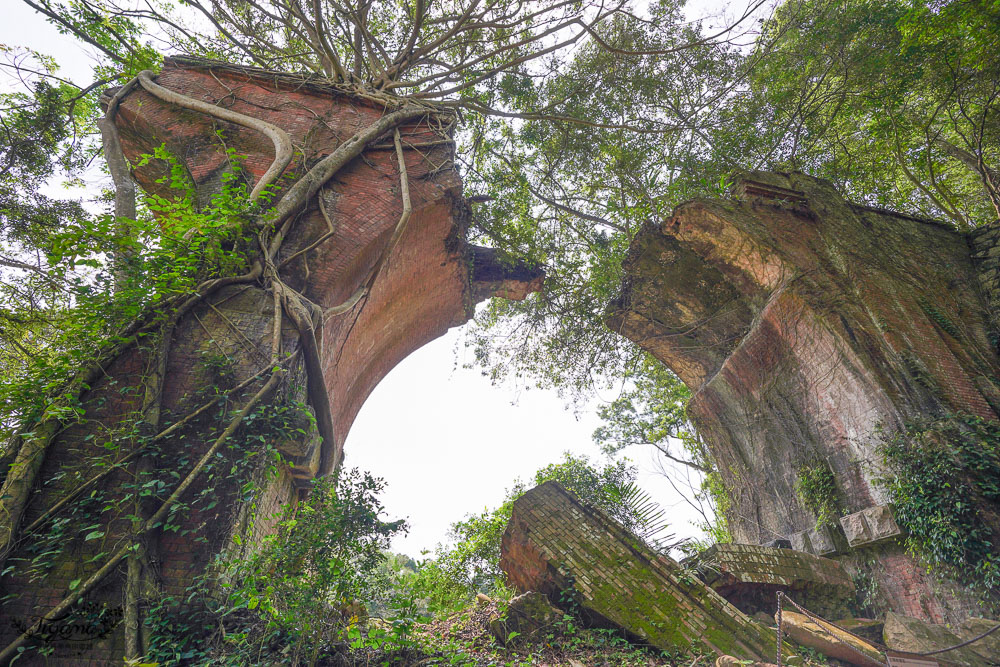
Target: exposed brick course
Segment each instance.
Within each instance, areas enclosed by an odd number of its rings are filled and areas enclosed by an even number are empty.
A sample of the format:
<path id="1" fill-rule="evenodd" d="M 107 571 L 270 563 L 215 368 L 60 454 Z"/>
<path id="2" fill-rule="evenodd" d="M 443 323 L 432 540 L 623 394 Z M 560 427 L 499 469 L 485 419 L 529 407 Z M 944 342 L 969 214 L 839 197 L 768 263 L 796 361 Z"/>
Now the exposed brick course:
<path id="1" fill-rule="evenodd" d="M 846 202 L 829 183 L 803 175 L 754 173 L 738 182 L 739 199 L 689 201 L 659 227 L 648 226 L 635 240 L 625 265 L 628 277 L 622 298 L 613 308 L 610 325 L 645 348 L 671 368 L 693 392 L 688 412 L 707 444 L 734 505 L 728 521 L 738 542 L 762 544 L 777 538 L 824 542 L 813 553 L 841 554 L 851 569 L 874 553 L 889 603 L 904 614 L 932 620 L 959 621 L 969 613 L 970 600 L 959 591 L 943 594 L 893 537 L 867 555 L 853 555 L 837 526 L 824 538 L 794 488 L 799 467 L 818 459 L 834 472 L 845 514 L 859 513 L 887 502 L 874 480 L 879 428 L 896 430 L 911 418 L 964 412 L 995 420 L 1000 409 L 996 380 L 1000 368 L 991 331 L 990 311 L 979 284 L 981 272 L 970 255 L 969 239 L 946 225 Z M 1000 232 L 983 232 L 970 240 L 986 269 L 993 268 Z"/>
<path id="2" fill-rule="evenodd" d="M 544 593 L 556 604 L 565 607 L 563 598 L 575 596 L 582 608 L 598 621 L 609 621 L 661 649 L 708 647 L 717 653 L 759 659 L 775 655 L 775 634 L 750 619 L 669 557 L 655 554 L 622 527 L 596 509 L 584 505 L 553 480 L 527 491 L 513 505 L 512 515 L 502 539 L 500 565 L 512 585 L 522 591 L 532 590 Z"/>
<path id="3" fill-rule="evenodd" d="M 856 586 L 847 572 L 838 561 L 795 550 L 743 544 L 716 544 L 683 564 L 696 569 L 704 581 L 743 612 L 751 615 L 757 612 L 773 614 L 776 608 L 776 593 L 780 590 L 800 604 L 828 618 L 848 617 L 848 606 L 856 598 Z"/>
<path id="4" fill-rule="evenodd" d="M 469 318 L 476 301 L 499 293 L 517 299 L 541 287 L 541 272 L 490 266 L 489 257 L 466 245 L 465 233 L 470 215 L 452 159 L 453 144 L 441 143 L 405 151 L 413 209 L 407 228 L 367 297 L 346 314 L 327 318 L 322 328 L 321 357 L 336 441 L 322 444 L 327 453 L 337 454 L 359 408 L 376 384 L 406 355 Z M 269 478 L 258 476 L 253 522 L 244 503 L 244 480 L 223 480 L 237 453 L 227 449 L 213 465 L 218 474 L 212 483 L 205 474 L 184 497 L 186 508 L 171 519 L 172 525 L 147 539 L 156 579 L 165 595 L 181 595 L 205 566 L 241 532 L 244 544 L 254 544 L 275 525 L 277 513 L 320 468 L 320 442 L 314 433 L 293 442 L 275 443 L 290 461 Z M 277 124 L 290 134 L 298 152 L 281 183 L 289 185 L 310 166 L 386 112 L 381 106 L 323 85 L 259 71 L 233 69 L 184 60 L 168 60 L 157 80 L 160 85 Z M 338 173 L 321 192 L 337 233 L 317 248 L 294 259 L 281 272 L 283 280 L 323 308 L 340 304 L 358 289 L 382 252 L 403 211 L 396 153 L 377 144 Z M 208 354 L 225 356 L 235 378 L 244 379 L 269 365 L 274 298 L 259 284 L 226 288 L 177 323 L 162 398 L 163 424 L 179 418 L 206 399 L 197 392 L 215 382 L 200 361 Z M 168 105 L 138 88 L 125 97 L 116 118 L 126 155 L 134 165 L 163 144 L 193 180 L 201 206 L 219 190 L 222 173 L 229 168 L 225 148 L 235 149 L 252 181 L 258 180 L 273 160 L 273 146 L 260 133 Z M 103 450 L 100 435 L 138 407 L 139 384 L 153 350 L 138 346 L 110 363 L 105 376 L 83 399 L 89 422 L 66 431 L 53 445 L 39 477 L 45 481 L 25 514 L 24 525 L 30 524 L 66 492 L 102 470 L 91 458 Z M 102 562 L 99 552 L 109 553 L 128 539 L 130 507 L 109 506 L 90 517 L 106 534 L 89 542 L 72 531 L 56 568 L 31 582 L 24 569 L 38 535 L 28 535 L 8 562 L 18 567 L 0 582 L 3 593 L 15 596 L 0 609 L 0 646 L 17 635 L 13 620 L 25 621 L 48 611 L 69 593 L 71 581 L 89 576 Z M 83 648 L 57 646 L 47 659 L 34 652 L 46 643 L 36 641 L 20 665 L 121 664 L 123 633 L 117 628 Z M 208 414 L 168 444 L 173 448 L 153 464 L 167 474 L 185 475 L 211 441 L 199 433 L 213 423 Z M 311 244 L 329 229 L 314 200 L 295 219 L 278 258 L 279 262 Z M 120 614 L 124 564 L 85 598 Z M 152 159 L 133 173 L 145 191 L 172 197 L 162 178 L 169 170 L 164 160 Z M 399 128 L 405 144 L 441 140 L 435 120 L 421 119 Z M 305 401 L 303 365 L 297 360 L 280 395 Z M 118 489 L 132 478 L 132 468 L 109 476 L 97 489 Z M 287 317 L 281 334 L 286 354 L 300 344 Z M 120 441 L 103 464 L 131 452 L 132 444 Z M 230 410 L 246 399 L 245 395 L 231 397 Z"/>

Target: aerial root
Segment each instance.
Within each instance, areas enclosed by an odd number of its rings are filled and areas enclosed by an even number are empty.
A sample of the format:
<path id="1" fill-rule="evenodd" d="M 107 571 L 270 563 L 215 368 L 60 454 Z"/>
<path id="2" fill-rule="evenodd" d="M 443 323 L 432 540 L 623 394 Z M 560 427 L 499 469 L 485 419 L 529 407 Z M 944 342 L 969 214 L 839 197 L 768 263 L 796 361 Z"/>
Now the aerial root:
<path id="1" fill-rule="evenodd" d="M 221 399 L 247 388 L 269 370 L 269 377 L 259 391 L 249 399 L 170 496 L 146 519 L 137 511 L 131 540 L 117 549 L 108 560 L 81 585 L 0 652 L 0 664 L 12 658 L 39 625 L 58 617 L 94 588 L 125 559 L 130 557 L 126 586 L 126 653 L 133 658 L 142 654 L 139 609 L 144 554 L 143 537 L 158 526 L 256 404 L 270 397 L 286 371 L 282 367 L 301 352 L 307 375 L 307 390 L 323 443 L 320 475 L 337 469 L 343 456 L 333 430 L 330 400 L 323 377 L 321 355 L 322 326 L 326 318 L 351 311 L 366 298 L 404 232 L 412 211 L 407 169 L 398 127 L 404 122 L 436 112 L 426 106 L 408 105 L 390 112 L 357 133 L 314 166 L 286 192 L 271 212 L 256 221 L 261 234 L 274 233 L 262 260 L 255 260 L 246 274 L 205 280 L 188 297 L 174 297 L 163 305 L 174 308 L 165 323 L 160 319 L 162 336 L 153 374 L 146 383 L 142 413 L 154 431 L 160 420 L 163 379 L 166 373 L 172 332 L 179 321 L 212 294 L 230 285 L 252 283 L 264 276 L 274 291 L 275 305 L 271 365 L 157 433 L 148 442 L 83 483 L 19 533 L 15 533 L 47 449 L 66 425 L 62 419 L 46 418 L 29 434 L 22 434 L 15 462 L 0 491 L 0 565 L 14 544 L 46 523 L 84 492 L 132 462 L 140 464 L 150 445 L 172 435 L 217 404 Z M 346 301 L 323 311 L 281 281 L 277 271 L 292 260 L 312 250 L 335 235 L 336 229 L 322 200 L 318 204 L 329 229 L 320 238 L 274 267 L 274 260 L 295 212 L 321 189 L 330 178 L 388 131 L 393 130 L 393 144 L 399 165 L 403 210 L 390 238 L 365 280 Z M 292 144 L 287 132 L 269 123 L 171 91 L 153 82 L 147 70 L 120 89 L 109 105 L 104 121 L 108 128 L 106 143 L 116 165 L 121 146 L 113 121 L 120 100 L 137 83 L 159 99 L 264 133 L 275 145 L 275 159 L 250 193 L 253 201 L 285 170 L 292 157 Z M 76 395 L 87 389 L 104 374 L 104 367 L 150 330 L 150 316 L 144 316 L 125 329 L 121 340 L 73 380 Z M 295 325 L 300 341 L 299 350 L 281 359 L 281 321 L 286 313 Z M 123 154 L 117 172 L 116 187 L 127 194 L 130 180 Z M 116 211 L 128 213 L 127 203 Z"/>
<path id="2" fill-rule="evenodd" d="M 256 201 L 263 191 L 276 180 L 289 164 L 293 156 L 293 148 L 291 139 L 287 132 L 277 126 L 257 118 L 226 109 L 215 104 L 198 100 L 161 86 L 152 81 L 150 70 L 145 70 L 136 77 L 145 90 L 163 101 L 196 111 L 261 132 L 272 141 L 275 151 L 275 157 L 265 174 L 259 179 L 250 194 L 251 201 Z"/>
<path id="3" fill-rule="evenodd" d="M 183 480 L 150 518 L 142 522 L 137 533 L 142 535 L 161 525 L 169 510 L 181 497 L 193 483 L 222 446 L 235 432 L 242 422 L 244 417 L 260 402 L 269 398 L 276 388 L 284 372 L 280 366 L 271 367 L 270 377 L 257 393 L 246 402 L 211 446 L 203 455 Z M 31 638 L 36 630 L 43 624 L 51 621 L 67 611 L 80 599 L 100 583 L 134 548 L 130 542 L 118 548 L 112 556 L 92 575 L 75 590 L 8 645 L 0 653 L 0 664 L 4 664 L 12 658 L 20 647 Z"/>

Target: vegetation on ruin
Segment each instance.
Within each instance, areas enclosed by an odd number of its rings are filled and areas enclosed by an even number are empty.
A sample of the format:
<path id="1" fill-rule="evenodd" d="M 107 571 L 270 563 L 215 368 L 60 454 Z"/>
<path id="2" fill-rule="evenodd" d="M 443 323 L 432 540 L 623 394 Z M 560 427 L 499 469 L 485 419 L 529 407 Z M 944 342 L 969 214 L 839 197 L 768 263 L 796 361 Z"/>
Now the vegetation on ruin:
<path id="1" fill-rule="evenodd" d="M 529 482 L 518 480 L 507 491 L 505 500 L 498 507 L 469 515 L 451 526 L 449 543 L 438 547 L 435 554 L 414 573 L 408 584 L 417 595 L 425 599 L 427 610 L 436 613 L 452 613 L 467 607 L 479 592 L 502 600 L 512 595 L 500 567 L 501 539 L 511 514 L 513 503 L 530 488 L 551 480 L 557 481 L 588 505 L 596 507 L 659 550 L 667 551 L 671 548 L 670 535 L 666 534 L 662 511 L 635 484 L 637 469 L 625 460 L 595 466 L 585 457 L 574 456 L 567 452 L 563 460 L 540 469 Z"/>
<path id="2" fill-rule="evenodd" d="M 804 506 L 815 515 L 817 528 L 827 526 L 835 526 L 837 521 L 844 513 L 841 506 L 833 472 L 829 465 L 824 461 L 813 461 L 799 466 L 795 483 L 795 489 Z"/>
<path id="3" fill-rule="evenodd" d="M 184 646 L 181 637 L 143 638 L 142 623 L 173 624 L 174 600 L 148 589 L 147 535 L 179 530 L 176 514 L 204 510 L 228 495 L 254 503 L 262 480 L 281 466 L 271 442 L 318 433 L 331 446 L 328 399 L 320 386 L 313 306 L 284 280 L 275 259 L 295 211 L 309 202 L 337 170 L 377 140 L 393 141 L 406 189 L 398 124 L 426 116 L 457 124 L 458 165 L 476 205 L 472 236 L 510 258 L 546 265 L 546 290 L 521 302 L 496 301 L 481 312 L 472 340 L 478 362 L 495 379 L 511 376 L 578 395 L 608 383 L 623 391 L 601 414 L 607 424 L 594 437 L 611 452 L 650 444 L 685 471 L 711 472 L 712 465 L 683 412 L 687 394 L 676 378 L 603 326 L 607 305 L 620 289 L 624 251 L 643 224 L 662 224 L 682 199 L 725 193 L 727 175 L 740 169 L 800 169 L 832 179 L 856 200 L 943 219 L 967 230 L 1000 215 L 1000 5 L 990 0 L 913 1 L 786 0 L 772 16 L 750 3 L 730 21 L 688 23 L 677 0 L 644 4 L 550 1 L 541 3 L 222 0 L 135 4 L 106 0 L 24 0 L 64 32 L 100 54 L 94 81 L 72 83 L 37 45 L 3 45 L 4 67 L 24 84 L 0 98 L 0 430 L 0 570 L 43 579 L 69 551 L 87 554 L 64 599 L 44 615 L 66 612 L 121 565 L 126 571 L 127 657 L 157 654 L 169 663 Z M 435 610 L 455 609 L 472 591 L 500 591 L 495 548 L 508 504 L 455 524 L 456 544 L 406 576 L 408 597 L 396 598 L 402 621 L 361 635 L 348 599 L 393 591 L 393 578 L 378 568 L 387 537 L 401 526 L 378 518 L 375 480 L 345 473 L 317 486 L 303 510 L 318 522 L 286 516 L 277 537 L 245 561 L 221 563 L 232 598 L 221 603 L 205 588 L 188 592 L 222 619 L 217 640 L 243 659 L 278 638 L 308 661 L 334 645 L 357 651 L 418 650 L 461 665 L 463 646 L 483 647 L 453 622 L 429 650 L 418 643 L 413 624 L 418 596 Z M 162 99 L 222 119 L 221 106 L 197 105 L 151 80 L 165 53 L 181 53 L 311 76 L 386 105 L 391 111 L 329 158 L 308 166 L 281 138 L 282 129 L 255 124 L 275 141 L 275 161 L 265 178 L 250 184 L 235 153 L 216 197 L 199 206 L 181 169 L 170 169 L 171 198 L 135 194 L 113 125 L 117 95 L 105 111 L 97 103 L 104 90 L 139 86 Z M 987 589 L 999 585 L 995 522 L 976 520 L 972 506 L 996 507 L 1000 466 L 995 426 L 964 417 L 913 426 L 884 444 L 885 482 L 916 554 Z M 257 285 L 275 299 L 267 329 L 272 352 L 251 376 L 233 377 L 227 360 L 205 355 L 201 389 L 182 414 L 160 415 L 159 396 L 174 326 L 212 293 L 232 284 Z M 81 397 L 124 349 L 140 350 L 149 362 L 138 384 L 120 388 L 129 416 L 91 433 L 95 453 L 82 467 L 37 479 L 47 448 L 66 429 L 88 423 Z M 618 465 L 595 470 L 568 460 L 546 472 L 613 513 L 631 473 Z M 47 194 L 54 180 L 79 185 L 102 153 L 115 188 L 73 201 Z M 626 651 L 618 637 L 568 627 L 544 651 L 570 652 L 582 644 Z M 834 517 L 828 478 L 810 472 L 801 492 L 821 523 Z M 725 493 L 711 473 L 702 492 L 717 500 L 705 523 L 715 540 L 725 536 Z M 55 488 L 65 493 L 57 506 L 27 526 L 21 519 L 32 495 Z M 100 517 L 109 512 L 129 522 L 129 538 L 120 544 L 108 543 Z M 291 322 L 299 340 L 293 352 L 281 342 L 282 322 Z M 24 652 L 27 635 L 0 650 L 1 661 Z M 131 480 L 109 489 L 97 483 L 124 469 Z M 363 510 L 360 525 L 344 521 L 348 504 Z M 331 598 L 309 598 L 310 587 L 330 585 Z M 161 151 L 147 158 L 176 166 L 175 157 Z M 187 493 L 196 479 L 210 481 L 197 496 Z M 157 600 L 142 621 L 140 599 Z M 243 629 L 226 630 L 228 620 L 249 619 Z M 21 544 L 31 558 L 6 559 Z M 300 180 L 277 178 L 290 164 Z M 342 306 L 364 303 L 364 288 Z M 323 556 L 301 575 L 301 560 Z M 363 281 L 370 287 L 382 262 Z M 327 540 L 334 524 L 343 538 Z"/>
<path id="4" fill-rule="evenodd" d="M 377 495 L 384 483 L 353 469 L 315 483 L 307 500 L 283 508 L 277 533 L 266 537 L 257 547 L 226 552 L 182 594 L 159 596 L 148 615 L 149 649 L 143 660 L 167 664 L 256 664 L 359 665 L 412 664 L 469 666 L 563 664 L 570 659 L 640 666 L 688 664 L 694 657 L 681 650 L 670 655 L 631 643 L 620 631 L 589 626 L 568 597 L 561 606 L 566 613 L 539 641 L 499 643 L 488 630 L 489 620 L 503 615 L 512 592 L 504 584 L 498 565 L 500 536 L 510 514 L 510 504 L 527 489 L 519 480 L 509 492 L 509 499 L 494 510 L 453 523 L 453 541 L 422 562 L 387 552 L 389 537 L 407 529 L 403 521 L 387 521 Z M 582 498 L 638 529 L 647 520 L 641 504 L 622 495 L 636 471 L 623 464 L 596 468 L 584 459 L 567 456 L 563 461 L 537 471 L 533 483 L 555 479 L 577 490 Z"/>
<path id="5" fill-rule="evenodd" d="M 914 420 L 901 430 L 885 435 L 878 449 L 884 473 L 880 480 L 893 504 L 896 520 L 908 533 L 906 539 L 907 547 L 931 569 L 946 573 L 988 597 L 1000 587 L 1000 550 L 998 536 L 1000 529 L 1000 430 L 995 423 L 970 415 L 960 415 Z"/>

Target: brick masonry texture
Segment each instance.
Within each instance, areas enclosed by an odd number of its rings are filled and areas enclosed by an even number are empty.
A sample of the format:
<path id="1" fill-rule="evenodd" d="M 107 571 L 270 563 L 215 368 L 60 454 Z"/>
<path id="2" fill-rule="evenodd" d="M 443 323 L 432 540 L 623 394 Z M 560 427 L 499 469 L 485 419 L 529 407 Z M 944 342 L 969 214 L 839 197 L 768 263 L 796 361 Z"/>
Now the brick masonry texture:
<path id="1" fill-rule="evenodd" d="M 493 265 L 491 254 L 467 245 L 464 237 L 470 215 L 453 162 L 453 144 L 443 142 L 434 121 L 423 119 L 400 128 L 404 143 L 439 142 L 432 146 L 405 150 L 413 210 L 405 233 L 386 262 L 367 299 L 345 314 L 325 319 L 320 352 L 337 442 L 322 445 L 335 450 L 341 447 L 358 409 L 378 382 L 406 355 L 469 318 L 476 301 L 497 294 L 518 299 L 541 286 L 541 272 Z M 234 535 L 242 534 L 242 544 L 253 544 L 274 528 L 278 513 L 318 471 L 321 451 L 316 433 L 276 445 L 290 462 L 268 475 L 256 470 L 257 492 L 248 503 L 239 479 L 207 486 L 204 474 L 184 496 L 188 508 L 171 520 L 176 526 L 147 537 L 153 575 L 164 594 L 181 596 L 217 553 L 232 546 Z M 386 112 L 382 107 L 322 85 L 257 70 L 243 70 L 178 59 L 168 60 L 157 80 L 160 85 L 276 124 L 289 132 L 298 153 L 281 181 L 287 188 L 304 170 Z M 403 210 L 395 151 L 385 149 L 385 137 L 342 170 L 320 191 L 337 232 L 332 238 L 281 268 L 282 279 L 324 308 L 343 302 L 361 285 L 384 248 Z M 163 103 L 139 88 L 126 95 L 116 119 L 136 181 L 148 192 L 173 197 L 163 179 L 170 165 L 156 158 L 141 166 L 140 157 L 163 145 L 193 180 L 201 206 L 219 191 L 228 148 L 245 157 L 241 164 L 255 182 L 273 159 L 273 144 L 257 132 Z M 163 425 L 178 419 L 206 400 L 200 392 L 216 382 L 202 361 L 208 354 L 225 357 L 238 381 L 269 365 L 273 297 L 258 284 L 226 288 L 177 323 L 162 398 Z M 33 498 L 23 522 L 27 526 L 73 488 L 131 450 L 132 444 L 123 441 L 113 454 L 101 448 L 106 425 L 113 425 L 138 407 L 139 384 L 154 351 L 142 345 L 131 349 L 108 365 L 105 377 L 83 397 L 89 422 L 66 431 L 52 447 L 39 477 L 48 481 Z M 110 504 L 87 518 L 104 532 L 102 539 L 83 540 L 82 524 L 69 529 L 57 566 L 33 581 L 24 569 L 46 527 L 24 539 L 8 562 L 18 567 L 0 581 L 2 594 L 14 596 L 0 608 L 0 640 L 5 646 L 17 633 L 16 625 L 45 613 L 69 594 L 71 581 L 89 576 L 128 535 L 127 509 Z M 106 637 L 70 646 L 36 641 L 20 664 L 75 665 L 121 664 L 123 634 L 115 625 Z M 213 423 L 206 416 L 170 442 L 168 451 L 155 464 L 182 477 L 210 444 L 203 431 Z M 316 201 L 310 201 L 296 218 L 278 259 L 290 258 L 329 230 Z M 125 572 L 124 563 L 85 598 L 87 603 L 120 615 Z M 295 362 L 281 394 L 292 400 L 305 400 L 303 364 Z M 135 471 L 125 470 L 108 476 L 96 491 L 119 489 Z M 286 317 L 282 334 L 284 352 L 294 351 L 299 341 Z M 215 466 L 224 474 L 236 453 L 227 450 Z M 36 648 L 54 647 L 53 655 L 42 659 Z M 233 397 L 234 408 L 246 395 Z"/>
<path id="2" fill-rule="evenodd" d="M 845 515 L 860 512 L 887 502 L 874 480 L 875 449 L 882 429 L 899 430 L 908 419 L 962 412 L 996 420 L 1000 397 L 995 381 L 1000 369 L 992 336 L 991 311 L 978 281 L 983 273 L 973 260 L 970 242 L 980 257 L 995 258 L 997 235 L 989 230 L 969 239 L 949 226 L 848 202 L 827 182 L 797 173 L 757 173 L 739 179 L 733 199 L 698 200 L 682 204 L 663 225 L 646 227 L 634 241 L 625 264 L 626 279 L 621 299 L 612 308 L 609 324 L 668 365 L 692 391 L 689 414 L 709 448 L 733 504 L 729 522 L 737 542 L 759 544 L 813 530 L 816 520 L 794 492 L 798 468 L 818 460 L 831 466 Z M 891 606 L 901 613 L 935 622 L 961 621 L 972 609 L 971 601 L 957 589 L 937 587 L 893 538 L 861 555 L 851 550 L 837 526 L 818 552 L 838 554 L 852 573 L 870 555 L 878 561 L 877 574 Z"/>
<path id="3" fill-rule="evenodd" d="M 669 557 L 656 554 L 639 542 L 637 538 L 598 510 L 585 506 L 556 482 L 550 481 L 528 491 L 513 504 L 512 515 L 502 539 L 500 567 L 517 590 L 544 592 L 554 604 L 566 609 L 566 598 L 571 595 L 594 621 L 614 624 L 661 649 L 706 647 L 718 653 L 748 658 L 769 659 L 775 655 L 775 634 L 749 618 Z"/>
<path id="4" fill-rule="evenodd" d="M 989 308 L 992 341 L 996 347 L 1000 336 L 1000 220 L 978 228 L 969 233 L 968 237 L 973 259 L 978 269 L 979 283 Z"/>
<path id="5" fill-rule="evenodd" d="M 697 570 L 704 582 L 746 614 L 758 612 L 773 613 L 776 605 L 776 593 L 780 590 L 800 604 L 827 617 L 840 618 L 848 615 L 847 604 L 855 600 L 856 588 L 850 576 L 838 561 L 791 549 L 741 544 L 716 544 L 683 564 Z"/>

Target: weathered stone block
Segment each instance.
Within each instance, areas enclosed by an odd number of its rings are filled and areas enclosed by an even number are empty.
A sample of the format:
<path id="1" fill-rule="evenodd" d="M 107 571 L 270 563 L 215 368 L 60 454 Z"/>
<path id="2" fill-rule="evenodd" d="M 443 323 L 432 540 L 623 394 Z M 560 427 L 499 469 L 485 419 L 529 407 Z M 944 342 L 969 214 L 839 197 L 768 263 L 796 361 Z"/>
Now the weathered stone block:
<path id="1" fill-rule="evenodd" d="M 776 585 L 798 590 L 821 586 L 839 589 L 839 594 L 846 598 L 853 597 L 855 588 L 851 578 L 838 562 L 801 551 L 753 545 L 729 544 L 717 544 L 704 551 L 697 558 L 684 562 L 702 573 L 703 579 L 717 590 L 721 587 L 735 584 L 754 585 Z"/>
<path id="2" fill-rule="evenodd" d="M 897 524 L 895 520 L 890 506 L 886 505 L 880 505 L 865 509 L 862 513 L 868 526 L 873 541 L 878 541 L 898 536 L 903 532 Z"/>
<path id="3" fill-rule="evenodd" d="M 974 617 L 965 620 L 958 626 L 957 632 L 965 642 L 989 632 L 987 636 L 970 644 L 972 650 L 989 659 L 1000 662 L 1000 630 L 993 630 L 1000 622 L 992 619 Z"/>
<path id="4" fill-rule="evenodd" d="M 526 492 L 515 504 L 502 540 L 500 566 L 516 589 L 542 591 L 552 600 L 568 595 L 574 596 L 584 613 L 597 623 L 612 624 L 660 649 L 671 650 L 687 647 L 706 647 L 718 653 L 763 660 L 775 654 L 775 637 L 769 630 L 753 621 L 667 556 L 656 554 L 625 529 L 595 509 L 583 505 L 557 483 L 550 481 Z"/>
<path id="5" fill-rule="evenodd" d="M 827 526 L 820 526 L 809 530 L 808 535 L 809 542 L 811 546 L 811 553 L 821 556 L 836 554 L 838 550 L 836 544 L 831 528 Z"/>
<path id="6" fill-rule="evenodd" d="M 872 538 L 868 528 L 868 525 L 862 513 L 859 512 L 842 517 L 839 520 L 849 545 L 853 548 L 870 542 Z"/>
<path id="7" fill-rule="evenodd" d="M 809 531 L 801 531 L 789 535 L 789 539 L 792 549 L 798 551 L 809 553 L 812 553 L 812 546 L 809 537 Z"/>
<path id="8" fill-rule="evenodd" d="M 852 633 L 857 635 L 871 643 L 879 645 L 882 641 L 884 622 L 879 620 L 863 618 L 844 618 L 835 620 L 836 624 Z"/>
<path id="9" fill-rule="evenodd" d="M 851 548 L 857 548 L 869 546 L 901 535 L 903 532 L 894 519 L 891 507 L 887 505 L 877 505 L 841 518 L 840 522 Z"/>

